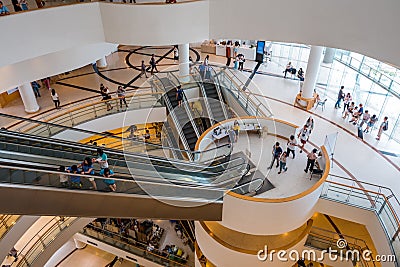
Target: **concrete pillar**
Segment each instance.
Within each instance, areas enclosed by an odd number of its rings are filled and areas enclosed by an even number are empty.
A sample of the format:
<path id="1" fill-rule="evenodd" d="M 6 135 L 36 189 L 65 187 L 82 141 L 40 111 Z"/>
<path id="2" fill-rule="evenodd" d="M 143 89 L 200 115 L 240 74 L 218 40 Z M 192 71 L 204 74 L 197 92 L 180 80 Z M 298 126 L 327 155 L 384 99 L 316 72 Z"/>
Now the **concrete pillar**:
<path id="1" fill-rule="evenodd" d="M 189 45 L 188 43 L 186 44 L 182 44 L 178 46 L 179 54 L 179 76 L 181 81 L 184 82 L 188 82 L 190 79 L 191 78 L 187 76 L 190 74 L 189 57 Z"/>
<path id="2" fill-rule="evenodd" d="M 325 53 L 323 60 L 323 63 L 327 63 L 329 64 L 333 63 L 333 60 L 335 55 L 336 49 L 327 47 L 326 46 Z"/>
<path id="3" fill-rule="evenodd" d="M 39 106 L 38 104 L 31 85 L 30 83 L 27 83 L 20 86 L 18 87 L 19 91 L 22 101 L 24 105 L 25 111 L 28 113 L 34 113 L 38 111 L 40 107 Z"/>
<path id="4" fill-rule="evenodd" d="M 312 46 L 308 60 L 307 68 L 305 74 L 305 78 L 304 83 L 302 89 L 302 97 L 307 98 L 313 98 L 313 95 L 317 80 L 324 48 L 325 47 L 317 46 Z"/>
<path id="5" fill-rule="evenodd" d="M 98 68 L 105 68 L 107 67 L 107 63 L 106 58 L 104 55 L 103 57 L 96 61 L 96 64 Z"/>

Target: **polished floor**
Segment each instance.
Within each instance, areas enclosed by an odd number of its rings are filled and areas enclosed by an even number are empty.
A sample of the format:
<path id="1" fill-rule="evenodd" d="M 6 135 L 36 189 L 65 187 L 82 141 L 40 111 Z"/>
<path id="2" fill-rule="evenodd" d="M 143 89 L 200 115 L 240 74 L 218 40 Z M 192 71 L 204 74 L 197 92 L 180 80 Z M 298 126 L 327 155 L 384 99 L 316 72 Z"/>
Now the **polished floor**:
<path id="1" fill-rule="evenodd" d="M 356 137 L 355 127 L 342 119 L 339 111 L 333 108 L 334 103 L 328 102 L 324 111 L 318 108 L 307 112 L 293 107 L 293 101 L 299 89 L 298 81 L 270 75 L 256 75 L 249 88 L 250 91 L 264 95 L 263 101 L 268 104 L 276 118 L 282 119 L 301 126 L 310 115 L 314 116 L 315 124 L 314 132 L 305 148 L 309 150 L 316 146 L 324 145 L 326 134 L 338 132 L 338 139 L 333 157 L 334 161 L 331 173 L 388 187 L 392 189 L 396 196 L 400 196 L 400 188 L 399 173 L 400 159 L 396 157 L 387 157 L 380 154 L 377 150 L 399 153 L 400 149 L 398 144 L 383 138 L 379 142 L 375 140 L 376 129 L 372 134 L 365 135 L 365 142 Z M 120 51 L 107 57 L 108 67 L 101 71 L 103 78 L 94 72 L 92 66 L 88 66 L 59 77 L 53 77 L 52 87 L 56 89 L 61 99 L 62 111 L 69 108 L 73 102 L 86 98 L 95 97 L 100 100 L 100 96 L 98 92 L 99 84 L 103 83 L 110 87 L 110 91 L 115 91 L 118 84 L 114 82 L 127 83 L 133 80 L 131 86 L 139 87 L 148 90 L 148 84 L 144 77 L 135 79 L 139 73 L 139 71 L 129 67 L 125 59 L 133 48 L 122 46 Z M 148 61 L 152 52 L 160 56 L 159 70 L 166 69 L 174 63 L 169 52 L 172 47 L 148 48 L 141 51 L 142 54 L 131 54 L 129 58 L 131 63 L 138 66 L 142 60 Z M 300 157 L 293 161 L 288 161 L 289 171 L 285 174 L 270 176 L 271 183 L 279 184 L 283 187 L 289 187 L 293 182 L 290 178 L 301 180 L 306 184 L 309 180 L 298 170 L 290 165 L 297 164 L 302 167 L 305 159 Z M 41 116 L 29 115 L 24 112 L 21 100 L 17 99 L 4 108 L 0 109 L 1 112 L 22 116 L 41 118 Z M 40 112 L 49 111 L 54 114 L 59 111 L 54 110 L 49 92 L 42 88 L 41 92 L 42 96 L 38 101 L 41 108 Z M 265 71 L 273 71 L 277 72 L 280 67 L 272 62 L 263 67 Z M 225 58 L 210 54 L 210 62 L 225 63 Z M 249 77 L 249 72 L 238 72 L 243 82 Z M 251 69 L 255 63 L 250 61 L 246 61 L 245 68 Z M 1 118 L 1 126 L 8 125 L 12 121 Z M 272 142 L 265 144 L 266 153 L 270 153 Z M 282 192 L 277 190 L 275 196 L 283 196 Z M 266 157 L 264 162 L 269 163 L 270 157 Z M 297 185 L 293 188 L 297 189 L 301 187 Z M 167 54 L 168 58 L 160 57 Z"/>

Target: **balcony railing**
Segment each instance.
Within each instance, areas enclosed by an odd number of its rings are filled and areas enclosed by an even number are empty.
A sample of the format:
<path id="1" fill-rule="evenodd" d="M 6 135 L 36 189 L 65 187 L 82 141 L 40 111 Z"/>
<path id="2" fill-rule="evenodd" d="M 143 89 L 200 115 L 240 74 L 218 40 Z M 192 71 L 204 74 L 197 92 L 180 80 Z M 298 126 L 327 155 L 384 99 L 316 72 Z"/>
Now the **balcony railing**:
<path id="1" fill-rule="evenodd" d="M 2 215 L 0 218 L 0 240 L 4 237 L 11 228 L 16 224 L 20 217 L 19 215 Z"/>
<path id="2" fill-rule="evenodd" d="M 376 214 L 385 232 L 393 253 L 396 257 L 396 266 L 400 266 L 399 258 L 400 260 L 400 222 L 398 214 L 400 210 L 400 203 L 390 188 L 359 181 L 355 181 L 351 179 L 335 175 L 330 175 L 323 187 L 321 195 L 321 199 L 326 199 L 372 211 Z"/>
<path id="3" fill-rule="evenodd" d="M 130 237 L 116 232 L 112 232 L 95 226 L 92 224 L 90 224 L 81 231 L 82 235 L 88 236 L 117 248 L 121 249 L 125 251 L 141 257 L 163 266 L 178 267 L 189 266 L 191 267 L 195 265 L 193 259 L 186 260 L 178 256 L 166 253 L 157 253 L 153 250 L 154 251 L 148 251 L 148 245 L 144 243 L 138 241 Z"/>
<path id="4" fill-rule="evenodd" d="M 23 266 L 31 266 L 34 262 L 47 247 L 67 228 L 72 224 L 78 220 L 78 218 L 72 217 L 55 217 L 44 226 L 28 241 L 24 247 L 18 254 L 18 261 L 12 264 L 12 266 L 22 267 Z"/>

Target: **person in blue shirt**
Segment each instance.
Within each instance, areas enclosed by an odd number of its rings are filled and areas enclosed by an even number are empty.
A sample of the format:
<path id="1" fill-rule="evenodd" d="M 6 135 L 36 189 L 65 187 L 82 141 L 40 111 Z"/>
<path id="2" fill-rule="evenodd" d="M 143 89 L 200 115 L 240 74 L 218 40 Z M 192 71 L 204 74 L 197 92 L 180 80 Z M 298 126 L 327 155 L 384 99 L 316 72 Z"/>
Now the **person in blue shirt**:
<path id="1" fill-rule="evenodd" d="M 7 7 L 2 4 L 4 3 L 0 1 L 0 16 L 9 15 L 10 13 Z"/>
<path id="2" fill-rule="evenodd" d="M 83 174 L 92 175 L 92 176 L 95 174 L 93 166 L 92 161 L 89 157 L 86 157 L 83 162 L 77 167 L 82 169 L 81 173 Z M 92 178 L 88 178 L 92 185 L 91 189 L 97 190 L 97 186 L 95 182 L 95 179 L 91 177 Z"/>
<path id="3" fill-rule="evenodd" d="M 115 192 L 116 191 L 116 187 L 115 180 L 111 179 L 103 179 L 104 183 L 107 184 L 111 191 Z M 108 178 L 112 176 L 114 174 L 113 171 L 108 168 L 104 168 L 106 169 L 102 169 L 99 174 L 106 178 Z"/>
<path id="4" fill-rule="evenodd" d="M 71 183 L 71 187 L 74 188 L 80 189 L 82 186 L 81 184 L 81 180 L 80 176 L 70 175 L 69 175 Z M 67 172 L 72 174 L 76 174 L 80 173 L 80 169 L 78 169 L 77 165 L 73 165 L 67 169 Z"/>
<path id="5" fill-rule="evenodd" d="M 183 90 L 180 85 L 177 87 L 176 94 L 176 99 L 178 102 L 178 106 L 180 107 L 182 103 L 183 95 Z"/>

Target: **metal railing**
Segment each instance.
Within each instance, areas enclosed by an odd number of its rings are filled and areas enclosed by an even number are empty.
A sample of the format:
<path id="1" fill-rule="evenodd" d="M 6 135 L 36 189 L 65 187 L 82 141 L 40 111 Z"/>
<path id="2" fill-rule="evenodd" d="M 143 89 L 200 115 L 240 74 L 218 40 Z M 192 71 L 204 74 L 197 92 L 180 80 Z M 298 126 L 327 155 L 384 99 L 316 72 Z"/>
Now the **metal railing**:
<path id="1" fill-rule="evenodd" d="M 194 72 L 192 76 L 198 85 L 201 91 L 203 96 L 207 96 L 203 83 L 202 78 L 202 76 L 199 70 L 195 65 L 193 68 Z M 204 104 L 206 108 L 207 113 L 210 120 L 211 125 L 213 125 L 215 124 L 215 120 L 213 116 L 213 114 L 211 110 L 210 105 L 208 101 L 208 97 L 203 97 Z"/>
<path id="2" fill-rule="evenodd" d="M 366 267 L 371 266 L 376 266 L 374 261 L 368 261 L 362 257 L 365 250 L 367 250 L 370 252 L 369 256 L 371 259 L 374 258 L 372 251 L 370 250 L 365 241 L 351 236 L 339 234 L 328 230 L 313 226 L 312 226 L 308 236 L 305 243 L 305 246 L 315 248 L 319 250 L 332 251 L 338 255 L 343 255 L 345 260 L 352 261 L 354 266 Z M 346 243 L 344 247 L 339 247 L 338 242 L 342 239 L 346 240 Z M 352 251 L 358 251 L 357 255 Z"/>
<path id="3" fill-rule="evenodd" d="M 186 266 L 194 266 L 194 261 L 188 261 L 176 255 L 170 254 L 161 254 L 155 252 L 154 250 L 152 251 L 147 250 L 148 246 L 147 244 L 138 241 L 126 235 L 122 235 L 118 233 L 109 231 L 95 226 L 92 224 L 88 224 L 80 233 L 84 235 L 95 239 L 99 241 L 121 249 L 125 251 L 146 259 L 163 266 L 179 267 Z"/>
<path id="4" fill-rule="evenodd" d="M 62 113 L 39 118 L 36 120 L 42 120 L 46 122 L 64 126 L 71 127 L 99 118 L 123 112 L 148 108 L 160 107 L 164 106 L 160 102 L 161 93 L 146 93 L 144 94 L 134 94 L 126 96 L 126 101 L 129 103 L 127 108 L 120 108 L 119 98 L 115 98 L 105 101 L 90 101 L 84 104 L 79 105 Z M 52 132 L 46 125 L 37 125 L 34 127 L 29 121 L 26 123 L 20 123 L 13 127 L 7 127 L 11 130 L 33 134 L 41 136 L 49 136 L 49 134 L 53 135 L 58 133 L 54 128 Z M 111 110 L 107 110 L 107 102 L 114 108 Z"/>
<path id="5" fill-rule="evenodd" d="M 150 156 L 154 150 L 155 156 L 159 156 L 158 150 L 173 150 L 179 153 L 192 154 L 192 158 L 199 159 L 206 158 L 201 156 L 202 154 L 213 155 L 217 158 L 229 156 L 232 151 L 232 146 L 229 144 L 222 145 L 205 151 L 195 151 L 187 150 L 171 147 L 167 147 L 157 144 L 143 141 L 139 139 L 128 137 L 122 133 L 122 137 L 109 134 L 80 129 L 62 125 L 34 120 L 11 115 L 0 113 L 0 117 L 2 117 L 16 121 L 24 121 L 26 125 L 31 125 L 28 127 L 32 129 L 35 128 L 46 129 L 46 131 L 41 131 L 41 135 L 37 136 L 43 138 L 52 137 L 55 133 L 60 133 L 64 131 L 69 131 L 74 134 L 85 137 L 94 136 L 98 136 L 109 139 L 114 140 L 109 143 L 116 144 L 115 147 L 117 149 L 122 147 L 125 153 L 141 153 L 145 152 Z M 164 157 L 168 157 L 168 153 L 164 153 Z M 73 144 L 77 145 L 74 141 Z"/>
<path id="6" fill-rule="evenodd" d="M 31 266 L 34 262 L 47 247 L 68 227 L 79 219 L 74 217 L 65 217 L 63 218 L 59 217 L 55 217 L 39 230 L 26 244 L 18 253 L 18 261 L 12 264 L 12 266 L 22 267 L 23 266 Z"/>
<path id="7" fill-rule="evenodd" d="M 261 101 L 260 98 L 263 99 L 261 95 L 254 94 L 248 91 L 244 91 L 243 88 L 246 88 L 245 84 L 242 81 L 237 75 L 233 69 L 225 67 L 221 67 L 216 65 L 212 65 L 212 68 L 217 69 L 216 73 L 219 77 L 220 84 L 222 85 L 222 88 L 227 90 L 250 115 L 254 116 L 269 117 L 273 117 L 273 115 L 269 108 L 265 105 L 264 101 Z"/>
<path id="8" fill-rule="evenodd" d="M 2 215 L 0 218 L 0 241 L 8 232 L 17 222 L 20 218 L 20 216 L 18 215 Z"/>
<path id="9" fill-rule="evenodd" d="M 200 133 L 199 132 L 196 124 L 195 124 L 193 116 L 192 111 L 190 108 L 189 103 L 187 99 L 186 95 L 183 91 L 183 99 L 182 103 L 188 116 L 190 122 L 194 130 L 197 137 L 198 138 L 200 137 Z M 169 72 L 167 77 L 169 77 L 170 81 L 177 87 L 181 85 L 180 81 L 179 80 L 175 75 L 173 72 Z"/>
<path id="10" fill-rule="evenodd" d="M 186 138 L 183 132 L 183 131 L 182 127 L 179 127 L 180 124 L 178 119 L 175 113 L 175 111 L 167 95 L 168 89 L 173 89 L 171 88 L 167 88 L 167 86 L 162 82 L 161 78 L 157 75 L 153 75 L 152 79 L 156 79 L 158 81 L 156 82 L 152 81 L 151 85 L 154 85 L 154 89 L 158 92 L 164 94 L 163 99 L 167 107 L 170 112 L 170 117 L 175 125 L 176 125 L 176 129 L 180 138 L 185 149 L 185 150 L 190 151 L 190 148 Z M 188 153 L 187 154 L 189 160 L 193 161 L 194 159 L 192 154 Z"/>
<path id="11" fill-rule="evenodd" d="M 396 266 L 400 266 L 400 221 L 397 213 L 400 211 L 400 203 L 390 188 L 385 187 L 366 182 L 356 181 L 348 178 L 335 175 L 329 175 L 328 180 L 324 183 L 320 198 L 326 199 L 372 211 L 376 214 L 385 232 L 393 253 L 396 257 Z"/>

